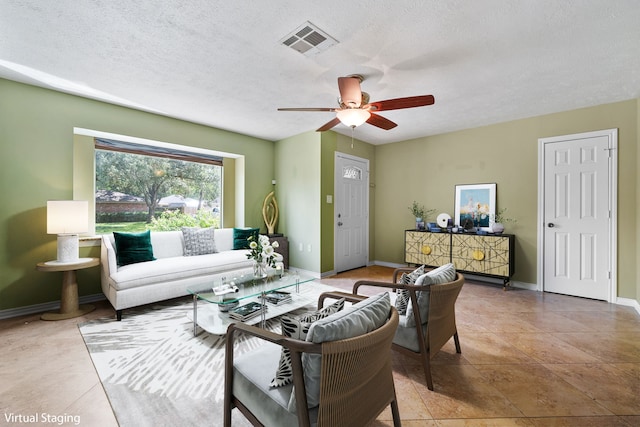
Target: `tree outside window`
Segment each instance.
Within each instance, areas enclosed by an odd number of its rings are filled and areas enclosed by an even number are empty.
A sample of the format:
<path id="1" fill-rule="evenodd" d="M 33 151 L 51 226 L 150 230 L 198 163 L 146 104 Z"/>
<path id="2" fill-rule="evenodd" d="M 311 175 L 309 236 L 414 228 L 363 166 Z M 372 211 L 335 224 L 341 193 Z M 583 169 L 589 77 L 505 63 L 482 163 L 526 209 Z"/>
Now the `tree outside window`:
<path id="1" fill-rule="evenodd" d="M 169 158 L 96 149 L 96 233 L 102 234 L 114 231 L 134 231 L 179 229 L 183 226 L 220 226 L 221 200 L 221 184 L 222 166 Z"/>

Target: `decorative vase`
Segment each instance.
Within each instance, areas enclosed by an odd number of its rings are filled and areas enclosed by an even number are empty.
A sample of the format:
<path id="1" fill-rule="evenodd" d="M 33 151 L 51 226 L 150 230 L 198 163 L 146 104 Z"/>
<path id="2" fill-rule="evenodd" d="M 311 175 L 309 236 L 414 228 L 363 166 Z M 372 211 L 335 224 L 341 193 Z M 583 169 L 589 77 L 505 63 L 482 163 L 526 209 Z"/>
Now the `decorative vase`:
<path id="1" fill-rule="evenodd" d="M 253 269 L 254 277 L 258 277 L 262 278 L 267 276 L 267 272 L 266 265 L 264 262 L 260 262 L 256 261 L 255 263 L 254 261 Z"/>
<path id="2" fill-rule="evenodd" d="M 504 230 L 504 225 L 501 223 L 494 223 L 492 226 L 492 232 L 495 234 L 502 234 Z"/>
<path id="3" fill-rule="evenodd" d="M 222 303 L 218 305 L 219 311 L 225 313 L 231 310 L 239 305 L 239 301 L 231 299 L 229 302 L 225 302 L 226 300 Z"/>
<path id="4" fill-rule="evenodd" d="M 416 217 L 415 220 L 415 226 L 416 230 L 424 230 L 425 228 L 425 224 L 422 218 L 418 217 Z"/>

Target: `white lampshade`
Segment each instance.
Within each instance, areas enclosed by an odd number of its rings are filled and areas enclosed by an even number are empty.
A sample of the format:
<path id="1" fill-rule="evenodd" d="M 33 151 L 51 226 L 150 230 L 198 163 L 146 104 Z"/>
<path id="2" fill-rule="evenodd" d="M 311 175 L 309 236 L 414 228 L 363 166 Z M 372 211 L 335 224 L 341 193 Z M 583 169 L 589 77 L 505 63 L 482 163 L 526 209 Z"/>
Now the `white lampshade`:
<path id="1" fill-rule="evenodd" d="M 88 222 L 88 201 L 47 201 L 47 234 L 58 234 L 57 243 L 57 262 L 64 263 L 72 263 L 79 261 L 79 250 L 78 237 L 77 233 L 87 232 L 89 227 Z"/>
<path id="2" fill-rule="evenodd" d="M 362 109 L 344 109 L 337 112 L 337 118 L 344 124 L 351 127 L 356 127 L 361 125 L 368 120 L 371 114 L 368 110 Z"/>
<path id="3" fill-rule="evenodd" d="M 47 234 L 74 234 L 87 232 L 89 228 L 88 219 L 88 201 L 47 201 Z"/>

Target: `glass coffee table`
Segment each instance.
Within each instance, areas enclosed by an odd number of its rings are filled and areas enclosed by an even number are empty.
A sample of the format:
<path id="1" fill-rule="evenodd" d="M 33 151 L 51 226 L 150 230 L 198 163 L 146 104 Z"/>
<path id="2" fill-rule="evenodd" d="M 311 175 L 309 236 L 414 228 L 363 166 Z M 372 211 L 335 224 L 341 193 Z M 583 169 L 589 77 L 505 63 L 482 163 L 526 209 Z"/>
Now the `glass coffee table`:
<path id="1" fill-rule="evenodd" d="M 251 273 L 247 272 L 229 273 L 224 280 L 210 280 L 197 285 L 190 286 L 187 290 L 193 297 L 193 310 L 192 317 L 195 337 L 198 326 L 210 333 L 218 335 L 224 335 L 229 324 L 242 321 L 247 324 L 255 324 L 260 323 L 263 328 L 266 320 L 289 312 L 317 301 L 317 292 L 309 291 L 311 287 L 305 284 L 315 281 L 314 277 L 296 272 L 286 270 L 281 274 L 275 274 L 271 273 L 265 277 L 256 277 Z M 250 303 L 260 306 L 259 314 L 246 320 L 241 320 L 230 317 L 234 309 L 245 306 Z M 267 301 L 270 295 L 289 295 L 286 301 L 276 304 Z M 208 303 L 199 309 L 199 300 Z M 214 288 L 219 292 L 229 292 L 222 294 L 214 293 Z"/>

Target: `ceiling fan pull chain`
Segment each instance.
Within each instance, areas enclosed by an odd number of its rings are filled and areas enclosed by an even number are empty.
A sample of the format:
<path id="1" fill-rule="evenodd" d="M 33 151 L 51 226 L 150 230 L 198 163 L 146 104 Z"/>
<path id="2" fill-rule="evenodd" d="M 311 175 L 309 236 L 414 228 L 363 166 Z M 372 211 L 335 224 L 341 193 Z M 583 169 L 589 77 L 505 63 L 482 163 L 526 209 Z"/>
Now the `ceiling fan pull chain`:
<path id="1" fill-rule="evenodd" d="M 354 146 L 354 138 L 355 126 L 351 126 L 352 131 L 351 134 L 352 134 L 351 147 L 353 150 Z"/>

